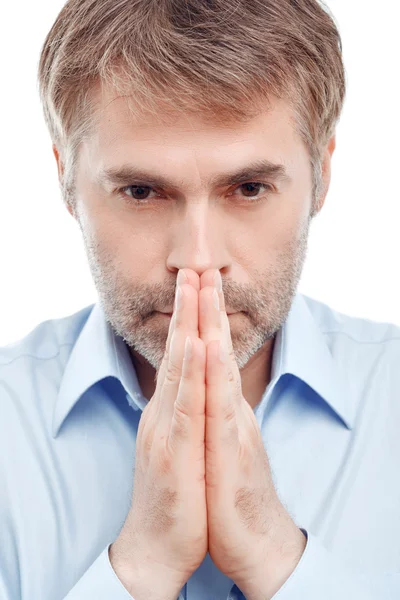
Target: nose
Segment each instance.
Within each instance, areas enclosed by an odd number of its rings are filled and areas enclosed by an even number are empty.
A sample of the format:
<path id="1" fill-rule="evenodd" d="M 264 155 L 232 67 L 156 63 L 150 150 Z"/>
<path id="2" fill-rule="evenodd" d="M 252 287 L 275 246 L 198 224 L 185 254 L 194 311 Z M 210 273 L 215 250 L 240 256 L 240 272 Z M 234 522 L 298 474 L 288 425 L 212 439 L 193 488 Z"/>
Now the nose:
<path id="1" fill-rule="evenodd" d="M 209 205 L 208 201 L 187 205 L 183 214 L 179 216 L 170 229 L 171 240 L 169 245 L 170 251 L 167 261 L 168 270 L 175 271 L 185 268 L 190 269 L 197 273 L 200 278 L 208 269 L 217 269 L 222 273 L 229 269 L 230 263 L 227 246 L 227 239 L 229 235 L 226 224 L 226 215 L 219 213 L 219 209 Z"/>

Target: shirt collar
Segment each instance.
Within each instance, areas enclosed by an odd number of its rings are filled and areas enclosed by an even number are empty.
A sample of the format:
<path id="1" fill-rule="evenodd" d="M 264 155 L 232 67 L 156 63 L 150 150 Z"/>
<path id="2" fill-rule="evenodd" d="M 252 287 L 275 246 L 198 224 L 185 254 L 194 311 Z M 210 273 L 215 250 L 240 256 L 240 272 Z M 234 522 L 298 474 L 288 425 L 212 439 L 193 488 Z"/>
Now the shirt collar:
<path id="1" fill-rule="evenodd" d="M 289 315 L 285 323 L 278 333 L 275 342 L 271 374 L 271 382 L 268 386 L 260 403 L 256 408 L 257 417 L 261 419 L 275 385 L 282 375 L 291 374 L 301 380 L 316 392 L 321 399 L 327 404 L 342 421 L 348 429 L 352 429 L 355 421 L 356 406 L 351 400 L 349 388 L 335 362 L 323 333 L 312 314 L 304 296 L 298 293 L 294 299 Z"/>
<path id="2" fill-rule="evenodd" d="M 353 428 L 355 417 L 355 407 L 350 401 L 347 387 L 338 370 L 323 334 L 313 317 L 303 295 L 296 294 L 288 318 L 277 334 L 274 349 L 270 384 L 256 410 L 258 416 L 263 414 L 274 385 L 282 375 L 289 373 L 300 379 L 316 392 L 340 418 L 349 429 Z M 122 338 L 116 335 L 107 321 L 101 306 L 98 302 L 93 308 L 74 346 L 64 371 L 53 414 L 52 435 L 56 437 L 63 423 L 75 405 L 86 391 L 98 382 L 107 377 L 115 377 L 120 381 L 127 394 L 127 400 L 134 409 L 143 410 L 148 401 L 142 394 L 128 348 Z"/>
<path id="3" fill-rule="evenodd" d="M 135 410 L 143 409 L 148 401 L 142 394 L 135 370 L 133 366 L 128 348 L 123 339 L 115 334 L 111 326 L 107 321 L 101 305 L 97 302 L 93 307 L 85 324 L 74 345 L 63 374 L 56 403 L 53 412 L 52 435 L 56 438 L 63 423 L 75 405 L 87 390 L 100 381 L 108 377 L 115 377 L 120 381 L 126 392 L 128 401 Z"/>

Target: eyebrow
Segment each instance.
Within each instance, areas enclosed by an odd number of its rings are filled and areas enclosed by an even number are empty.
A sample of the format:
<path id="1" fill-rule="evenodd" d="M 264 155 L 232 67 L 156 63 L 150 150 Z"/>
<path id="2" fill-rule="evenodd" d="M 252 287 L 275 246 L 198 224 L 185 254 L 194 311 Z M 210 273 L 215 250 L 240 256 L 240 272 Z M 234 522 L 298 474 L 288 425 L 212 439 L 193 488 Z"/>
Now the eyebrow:
<path id="1" fill-rule="evenodd" d="M 250 164 L 234 172 L 217 175 L 209 179 L 207 183 L 214 187 L 221 187 L 234 185 L 266 178 L 273 181 L 285 183 L 292 181 L 284 165 L 270 162 L 272 161 L 262 160 Z M 156 188 L 175 189 L 179 189 L 179 182 L 175 182 L 161 175 L 140 169 L 130 165 L 123 165 L 119 167 L 102 168 L 95 181 L 101 185 L 126 186 L 138 183 Z M 183 182 L 180 182 L 180 186 L 183 187 Z"/>

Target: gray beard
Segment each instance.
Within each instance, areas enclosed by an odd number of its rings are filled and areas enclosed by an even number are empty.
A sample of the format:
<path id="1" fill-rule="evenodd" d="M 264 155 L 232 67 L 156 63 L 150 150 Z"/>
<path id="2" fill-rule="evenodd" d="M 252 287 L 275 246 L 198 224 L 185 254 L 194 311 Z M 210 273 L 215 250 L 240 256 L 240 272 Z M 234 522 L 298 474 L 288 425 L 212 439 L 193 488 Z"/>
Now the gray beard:
<path id="1" fill-rule="evenodd" d="M 162 327 L 156 323 L 157 318 L 153 314 L 157 307 L 169 307 L 173 305 L 175 292 L 175 281 L 171 282 L 167 287 L 161 284 L 133 284 L 120 270 L 117 263 L 102 245 L 91 237 L 81 228 L 90 269 L 103 311 L 114 332 L 123 339 L 128 346 L 139 354 L 158 372 L 165 351 L 169 322 L 166 318 Z M 250 285 L 241 285 L 229 280 L 222 282 L 226 305 L 237 311 L 246 311 L 247 315 L 241 317 L 241 324 L 231 329 L 232 344 L 239 369 L 243 369 L 250 359 L 269 340 L 273 338 L 287 319 L 300 279 L 307 253 L 310 217 L 303 225 L 297 240 L 293 240 L 282 249 L 273 265 L 269 265 L 263 273 L 257 273 L 255 282 Z"/>

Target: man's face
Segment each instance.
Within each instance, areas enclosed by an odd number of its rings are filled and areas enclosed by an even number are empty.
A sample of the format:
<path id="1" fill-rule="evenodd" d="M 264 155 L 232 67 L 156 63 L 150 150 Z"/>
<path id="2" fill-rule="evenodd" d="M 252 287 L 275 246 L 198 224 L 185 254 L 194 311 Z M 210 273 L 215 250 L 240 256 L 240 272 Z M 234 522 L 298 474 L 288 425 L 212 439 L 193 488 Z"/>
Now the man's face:
<path id="1" fill-rule="evenodd" d="M 246 122 L 224 125 L 199 117 L 180 117 L 163 125 L 146 117 L 133 119 L 125 100 L 121 98 L 104 98 L 94 134 L 80 146 L 76 183 L 77 216 L 83 235 L 92 275 L 106 316 L 116 332 L 123 337 L 129 346 L 158 370 L 164 353 L 170 317 L 162 313 L 172 313 L 177 272 L 182 268 L 191 268 L 200 275 L 209 268 L 219 269 L 222 276 L 227 312 L 236 313 L 229 316 L 232 340 L 239 369 L 273 337 L 287 317 L 304 263 L 312 203 L 312 174 L 307 150 L 296 133 L 289 106 L 279 101 L 271 109 Z M 264 173 L 254 173 L 254 169 L 267 162 L 277 166 Z"/>

